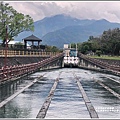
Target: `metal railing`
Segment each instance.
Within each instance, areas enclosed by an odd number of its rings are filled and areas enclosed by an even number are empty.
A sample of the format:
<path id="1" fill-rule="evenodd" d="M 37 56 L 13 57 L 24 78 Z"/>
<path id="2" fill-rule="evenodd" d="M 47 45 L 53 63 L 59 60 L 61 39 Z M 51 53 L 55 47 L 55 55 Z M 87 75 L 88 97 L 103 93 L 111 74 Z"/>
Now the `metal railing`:
<path id="1" fill-rule="evenodd" d="M 105 62 L 101 61 L 97 59 L 91 58 L 87 56 L 82 54 L 83 53 L 79 53 L 79 57 L 85 59 L 85 60 L 90 62 L 100 67 L 105 69 L 112 70 L 120 72 L 120 67 L 118 66 L 114 66 Z"/>
<path id="2" fill-rule="evenodd" d="M 59 53 L 61 54 L 58 54 L 49 58 L 43 60 L 36 63 L 27 64 L 19 65 L 10 66 L 6 66 L 6 68 L 2 67 L 0 70 L 0 82 L 2 82 L 6 80 L 11 79 L 11 78 L 20 76 L 25 74 L 28 73 L 35 71 L 42 67 L 43 67 L 48 64 L 52 62 L 61 58 L 62 56 L 63 58 L 63 53 Z"/>
<path id="3" fill-rule="evenodd" d="M 33 51 L 29 50 L 31 51 L 27 50 L 7 50 L 7 57 L 21 56 L 54 56 L 58 54 L 60 53 L 58 52 L 45 52 L 37 51 Z M 5 50 L 3 49 L 4 50 L 0 50 L 0 57 L 4 57 L 5 55 Z"/>

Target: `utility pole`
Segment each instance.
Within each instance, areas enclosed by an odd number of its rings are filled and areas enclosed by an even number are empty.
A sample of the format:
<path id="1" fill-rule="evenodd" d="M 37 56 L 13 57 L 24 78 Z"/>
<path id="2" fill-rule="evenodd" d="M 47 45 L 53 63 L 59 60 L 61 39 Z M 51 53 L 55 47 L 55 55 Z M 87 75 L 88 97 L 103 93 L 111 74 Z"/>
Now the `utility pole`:
<path id="1" fill-rule="evenodd" d="M 77 42 L 76 44 L 76 58 L 77 56 L 78 51 L 77 48 Z"/>
<path id="2" fill-rule="evenodd" d="M 8 37 L 8 28 L 6 24 L 6 35 L 5 48 L 5 54 L 4 67 L 6 71 L 7 61 L 7 51 L 8 47 L 7 43 Z"/>

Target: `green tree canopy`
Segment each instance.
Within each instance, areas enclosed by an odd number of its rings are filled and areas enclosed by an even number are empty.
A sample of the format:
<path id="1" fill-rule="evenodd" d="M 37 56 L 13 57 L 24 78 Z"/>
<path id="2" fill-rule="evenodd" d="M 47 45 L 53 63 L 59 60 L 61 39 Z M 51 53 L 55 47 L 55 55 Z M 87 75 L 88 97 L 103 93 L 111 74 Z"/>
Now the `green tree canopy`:
<path id="1" fill-rule="evenodd" d="M 112 30 L 110 28 L 108 31 L 104 31 L 100 38 L 101 46 L 101 50 L 105 52 L 106 53 L 108 53 L 112 55 L 119 55 L 120 53 L 120 29 L 118 28 L 116 28 Z"/>
<path id="2" fill-rule="evenodd" d="M 120 29 L 118 28 L 114 28 L 116 29 L 110 29 L 106 31 L 104 31 L 102 35 L 98 37 L 89 36 L 88 41 L 81 43 L 77 43 L 78 47 L 78 50 L 84 54 L 85 54 L 89 51 L 91 51 L 98 54 L 99 55 L 103 54 L 116 55 L 120 55 Z M 72 43 L 73 46 L 76 44 Z"/>
<path id="3" fill-rule="evenodd" d="M 96 53 L 99 57 L 100 56 L 102 52 L 99 50 L 97 50 Z"/>
<path id="4" fill-rule="evenodd" d="M 0 3 L 0 37 L 3 41 L 3 46 L 5 43 L 6 39 L 10 40 L 8 42 L 13 39 L 13 37 L 17 36 L 20 33 L 24 31 L 34 31 L 33 19 L 28 15 L 25 15 L 16 11 L 11 5 L 10 7 L 8 3 L 3 4 L 5 3 L 1 2 Z"/>
<path id="5" fill-rule="evenodd" d="M 45 47 L 45 51 L 50 52 L 60 52 L 61 50 L 55 46 L 50 46 L 46 45 Z"/>

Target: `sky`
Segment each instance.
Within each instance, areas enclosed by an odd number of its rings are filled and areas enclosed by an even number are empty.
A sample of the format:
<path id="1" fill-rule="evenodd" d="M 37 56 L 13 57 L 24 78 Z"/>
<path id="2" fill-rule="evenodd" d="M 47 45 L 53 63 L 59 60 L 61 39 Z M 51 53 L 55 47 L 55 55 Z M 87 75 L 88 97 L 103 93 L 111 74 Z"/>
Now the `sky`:
<path id="1" fill-rule="evenodd" d="M 29 15 L 33 18 L 34 21 L 37 21 L 43 19 L 43 18 L 53 16 L 57 14 L 66 14 L 79 19 L 94 19 L 96 20 L 101 19 L 105 19 L 111 22 L 116 22 L 120 23 L 120 1 L 5 1 L 11 6 L 19 12 L 20 12 L 26 15 L 28 14 Z"/>

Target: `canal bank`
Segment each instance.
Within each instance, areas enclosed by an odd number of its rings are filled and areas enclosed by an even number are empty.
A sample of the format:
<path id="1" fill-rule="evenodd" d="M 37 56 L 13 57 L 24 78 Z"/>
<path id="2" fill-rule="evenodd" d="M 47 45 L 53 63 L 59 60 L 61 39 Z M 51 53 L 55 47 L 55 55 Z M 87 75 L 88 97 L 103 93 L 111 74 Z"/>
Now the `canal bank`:
<path id="1" fill-rule="evenodd" d="M 41 57 L 42 56 L 37 57 L 39 56 L 36 57 L 32 56 L 33 57 L 29 56 L 15 56 L 13 57 L 7 57 L 7 61 L 6 62 L 7 66 L 21 65 L 25 64 L 29 64 L 38 62 L 46 59 L 50 57 L 49 56 L 45 56 Z M 5 61 L 5 57 L 0 57 L 0 68 L 4 67 Z"/>
<path id="2" fill-rule="evenodd" d="M 108 59 L 96 58 L 94 59 L 99 59 L 99 60 L 108 64 L 116 66 L 120 66 L 120 57 L 119 60 Z"/>
<path id="3" fill-rule="evenodd" d="M 78 68 L 85 69 L 86 70 L 90 70 L 98 72 L 103 73 L 114 75 L 119 76 L 120 78 L 120 72 L 114 71 L 107 69 L 101 69 L 93 68 L 82 66 L 78 66 Z"/>
<path id="4" fill-rule="evenodd" d="M 28 74 L 41 70 L 47 69 L 58 68 L 62 66 L 63 53 L 58 53 L 60 54 L 57 54 L 53 56 L 47 56 L 47 59 L 46 57 L 44 58 L 39 56 L 39 58 L 38 60 L 36 56 L 36 60 L 34 57 L 29 57 L 29 60 L 28 57 L 21 57 L 22 61 L 20 65 L 8 66 L 2 67 L 0 70 L 0 83 L 11 79 L 12 78 L 16 78 L 22 76 L 26 74 Z M 27 62 L 26 64 L 26 60 L 27 58 Z M 11 64 L 11 61 L 10 62 Z"/>

